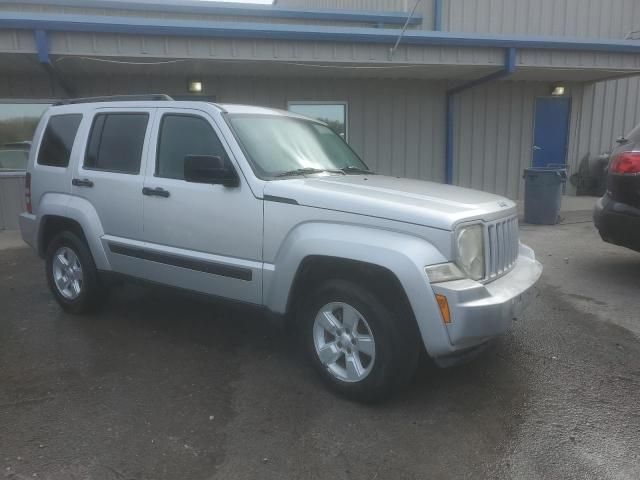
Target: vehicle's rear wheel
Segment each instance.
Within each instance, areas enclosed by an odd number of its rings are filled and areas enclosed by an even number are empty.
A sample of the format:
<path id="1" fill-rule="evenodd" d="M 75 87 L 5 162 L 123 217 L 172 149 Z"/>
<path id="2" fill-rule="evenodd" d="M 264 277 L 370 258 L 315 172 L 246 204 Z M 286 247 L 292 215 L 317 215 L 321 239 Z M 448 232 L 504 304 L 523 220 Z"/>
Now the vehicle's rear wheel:
<path id="1" fill-rule="evenodd" d="M 331 280 L 320 285 L 309 297 L 302 310 L 304 325 L 303 334 L 306 340 L 307 350 L 312 362 L 324 380 L 337 392 L 352 399 L 365 402 L 374 402 L 384 399 L 406 384 L 412 377 L 415 371 L 420 351 L 420 345 L 411 331 L 409 320 L 383 303 L 370 291 L 352 282 L 341 280 Z"/>
<path id="2" fill-rule="evenodd" d="M 65 311 L 76 314 L 80 314 L 92 312 L 100 305 L 105 293 L 99 281 L 97 270 L 90 251 L 85 242 L 72 232 L 64 231 L 55 236 L 47 247 L 45 268 L 49 286 L 57 301 Z"/>

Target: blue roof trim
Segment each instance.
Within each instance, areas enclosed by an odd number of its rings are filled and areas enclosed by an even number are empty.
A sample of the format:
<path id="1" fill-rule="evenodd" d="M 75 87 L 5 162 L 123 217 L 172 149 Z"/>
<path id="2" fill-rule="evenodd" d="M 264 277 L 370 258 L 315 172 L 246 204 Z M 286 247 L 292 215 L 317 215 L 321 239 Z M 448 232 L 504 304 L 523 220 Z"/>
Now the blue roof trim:
<path id="1" fill-rule="evenodd" d="M 443 0 L 434 0 L 434 21 L 433 30 L 438 31 L 442 31 L 443 5 Z"/>
<path id="2" fill-rule="evenodd" d="M 50 64 L 49 51 L 49 42 L 47 32 L 43 30 L 35 30 L 35 41 L 37 50 L 37 54 L 39 62 L 45 64 Z"/>
<path id="3" fill-rule="evenodd" d="M 398 29 L 341 27 L 283 24 L 272 24 L 241 22 L 213 22 L 201 21 L 59 14 L 0 12 L 0 28 L 26 29 L 54 31 L 110 33 L 221 38 L 265 39 L 286 40 L 394 44 L 398 37 Z M 564 50 L 640 54 L 640 42 L 629 40 L 582 39 L 555 37 L 533 37 L 471 33 L 460 33 L 407 30 L 402 38 L 403 45 L 424 45 L 433 46 L 535 49 Z"/>
<path id="4" fill-rule="evenodd" d="M 11 0 L 7 3 L 15 3 L 19 5 L 47 5 L 64 7 L 93 8 L 117 10 L 137 11 L 141 12 L 152 11 L 171 13 L 182 13 L 245 17 L 266 17 L 270 18 L 353 22 L 355 23 L 390 24 L 405 25 L 409 12 L 353 10 L 321 9 L 307 9 L 285 8 L 276 6 L 243 4 L 239 5 L 226 2 L 183 0 L 179 3 L 169 0 L 138 0 L 132 1 L 110 0 Z M 419 14 L 413 16 L 408 23 L 412 25 L 422 25 L 423 17 Z"/>

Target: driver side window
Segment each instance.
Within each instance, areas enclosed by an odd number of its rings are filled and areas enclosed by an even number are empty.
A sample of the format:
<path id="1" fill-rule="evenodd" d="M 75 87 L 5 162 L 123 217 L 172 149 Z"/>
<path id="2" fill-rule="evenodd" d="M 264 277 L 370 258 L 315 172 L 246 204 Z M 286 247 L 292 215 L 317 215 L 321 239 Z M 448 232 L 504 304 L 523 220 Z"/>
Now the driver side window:
<path id="1" fill-rule="evenodd" d="M 215 132 L 206 120 L 198 116 L 179 114 L 165 114 L 162 119 L 159 133 L 155 176 L 159 177 L 184 180 L 184 158 L 189 155 L 201 155 L 227 157 L 223 146 Z"/>

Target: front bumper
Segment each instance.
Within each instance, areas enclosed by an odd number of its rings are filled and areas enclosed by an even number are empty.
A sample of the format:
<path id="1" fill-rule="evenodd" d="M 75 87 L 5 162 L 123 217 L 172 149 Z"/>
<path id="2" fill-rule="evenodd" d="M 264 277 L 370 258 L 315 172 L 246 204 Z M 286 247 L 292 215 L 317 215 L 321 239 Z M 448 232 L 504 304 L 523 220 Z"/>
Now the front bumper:
<path id="1" fill-rule="evenodd" d="M 484 343 L 493 337 L 503 334 L 511 326 L 513 319 L 518 317 L 530 302 L 535 293 L 535 286 L 542 273 L 542 265 L 536 260 L 533 251 L 528 247 L 521 244 L 518 259 L 514 268 L 507 274 L 496 280 L 484 285 L 468 279 L 431 285 L 434 293 L 444 295 L 448 301 L 452 321 L 446 327 L 454 351 L 466 350 Z"/>
<path id="2" fill-rule="evenodd" d="M 594 223 L 604 241 L 617 245 L 640 251 L 640 209 L 615 201 L 608 195 L 606 195 L 597 201 L 593 215 L 594 219 Z"/>

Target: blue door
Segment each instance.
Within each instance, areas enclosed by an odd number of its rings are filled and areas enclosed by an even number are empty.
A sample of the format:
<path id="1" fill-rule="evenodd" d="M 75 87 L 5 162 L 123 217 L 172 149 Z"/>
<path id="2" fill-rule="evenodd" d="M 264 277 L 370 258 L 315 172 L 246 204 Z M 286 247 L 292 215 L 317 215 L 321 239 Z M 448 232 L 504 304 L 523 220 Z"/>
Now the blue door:
<path id="1" fill-rule="evenodd" d="M 539 168 L 562 166 L 566 164 L 571 101 L 570 97 L 540 97 L 536 99 L 535 112 L 534 141 L 532 167 Z"/>

